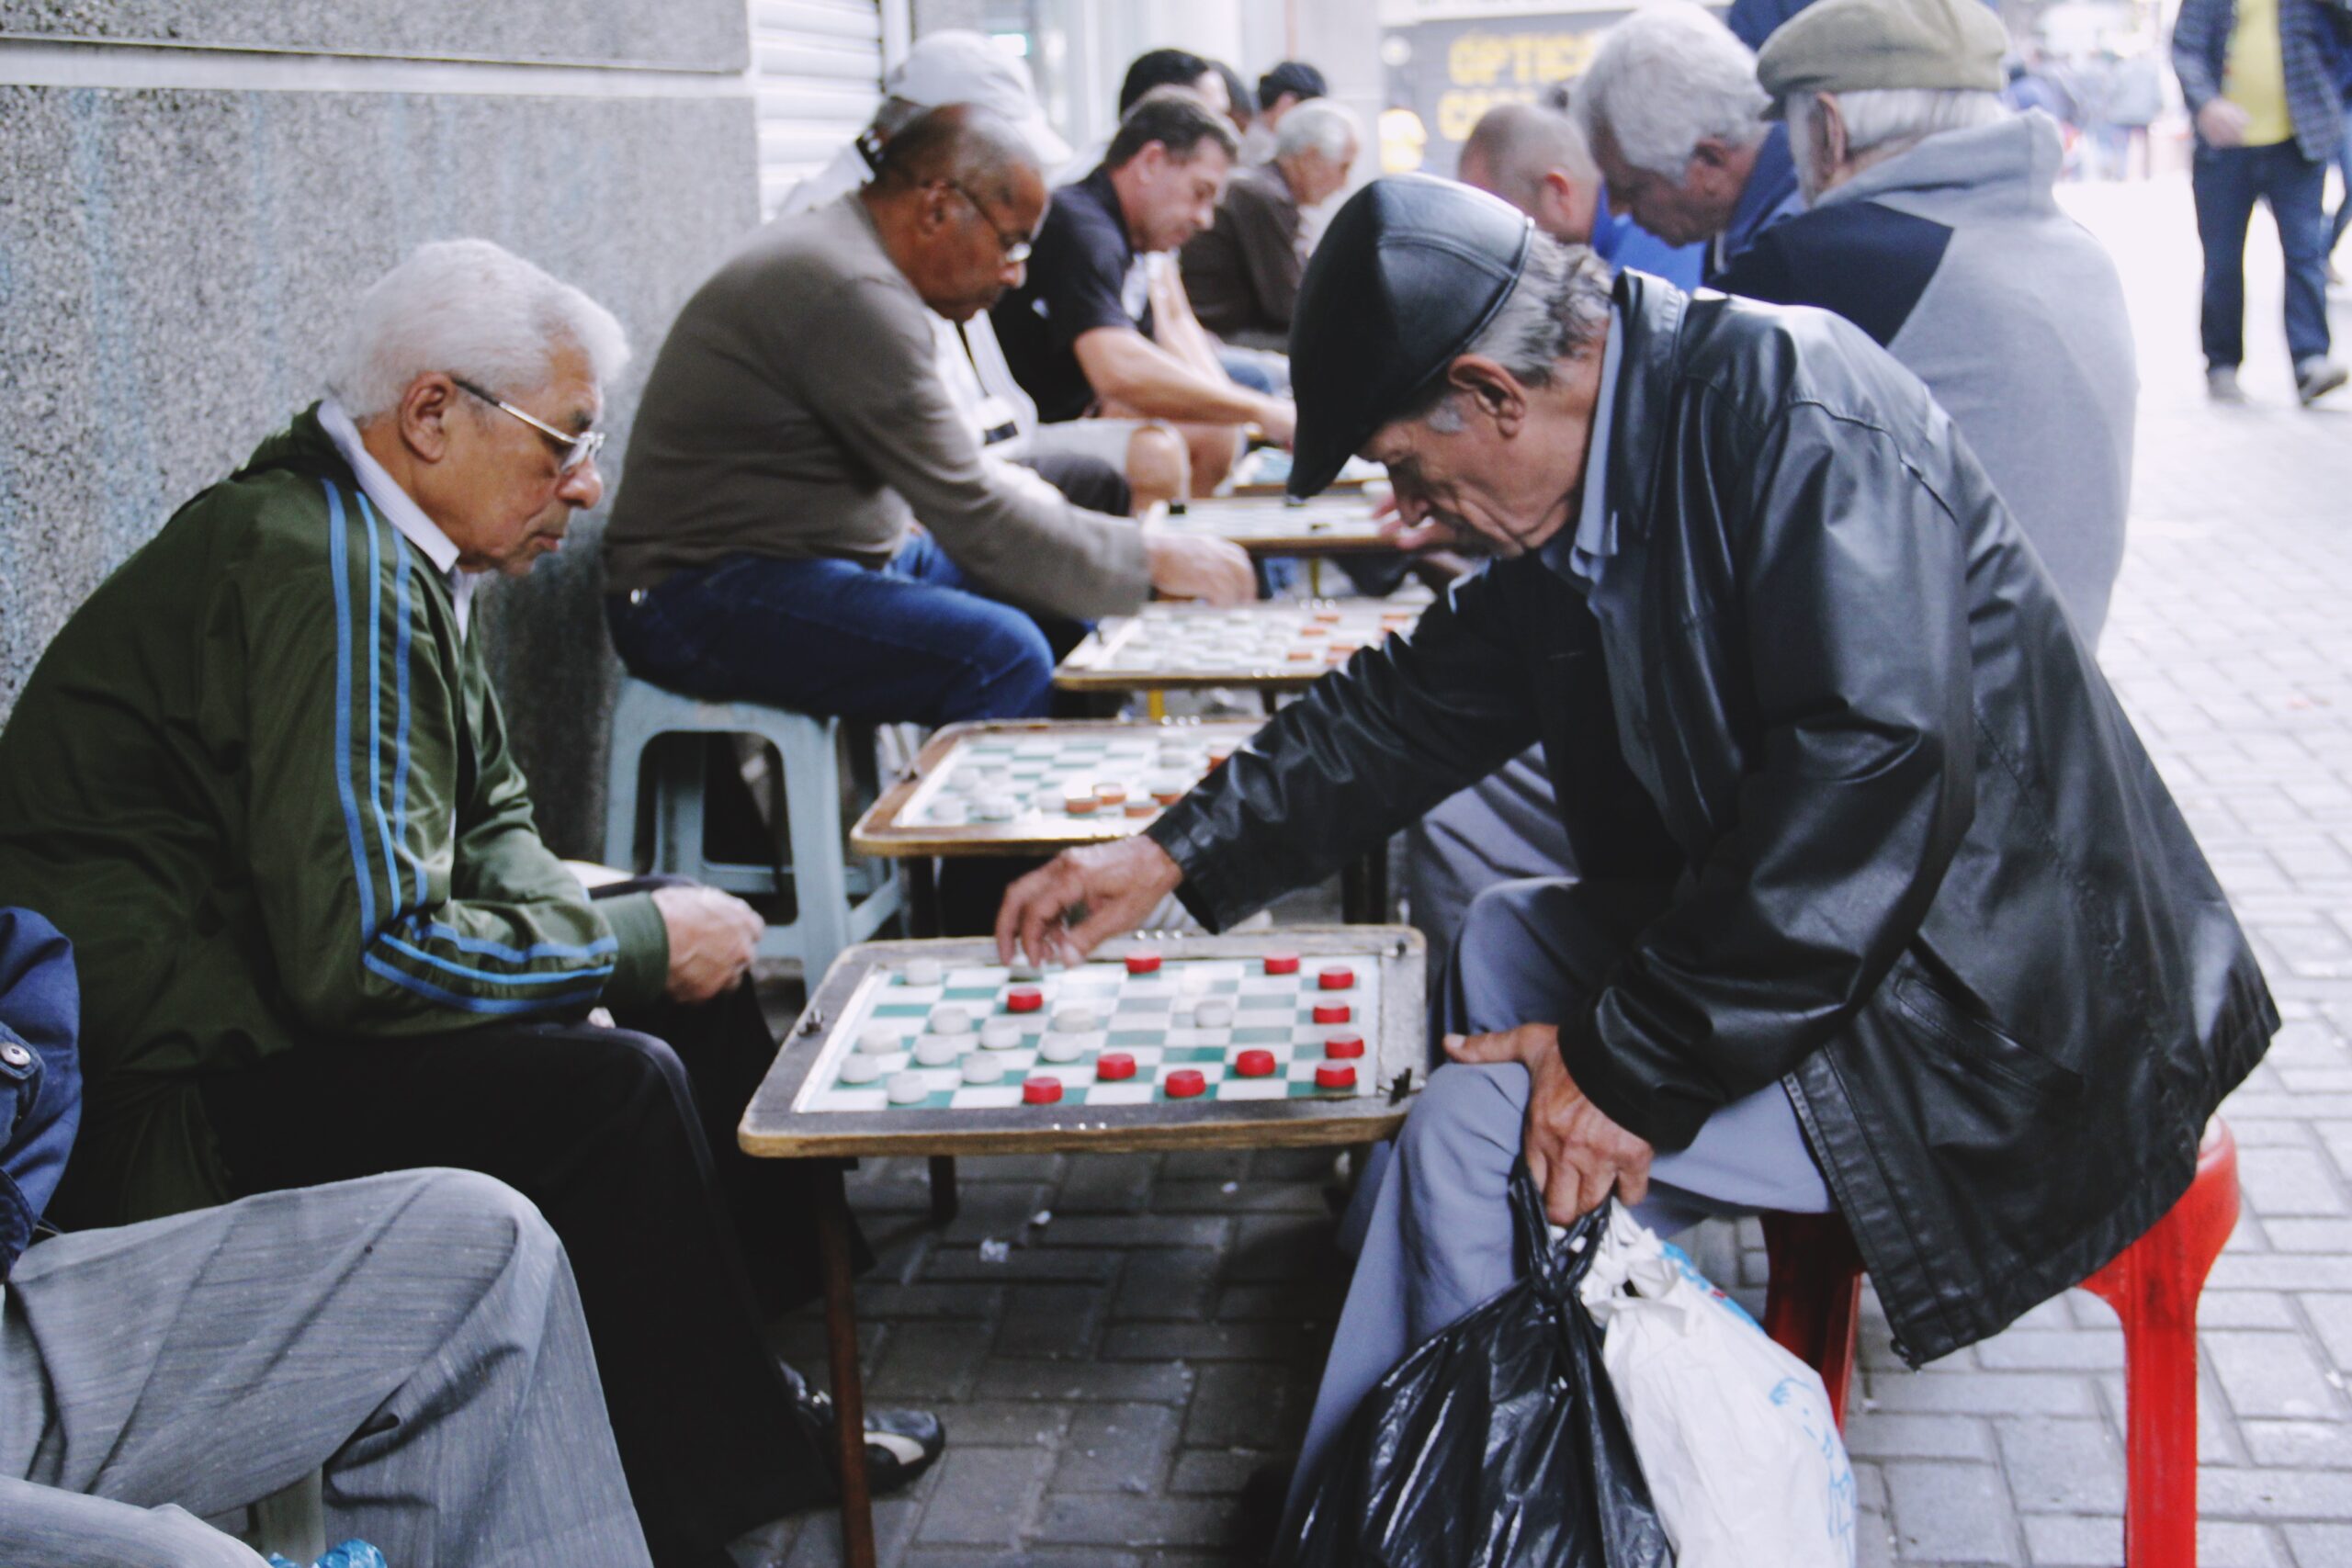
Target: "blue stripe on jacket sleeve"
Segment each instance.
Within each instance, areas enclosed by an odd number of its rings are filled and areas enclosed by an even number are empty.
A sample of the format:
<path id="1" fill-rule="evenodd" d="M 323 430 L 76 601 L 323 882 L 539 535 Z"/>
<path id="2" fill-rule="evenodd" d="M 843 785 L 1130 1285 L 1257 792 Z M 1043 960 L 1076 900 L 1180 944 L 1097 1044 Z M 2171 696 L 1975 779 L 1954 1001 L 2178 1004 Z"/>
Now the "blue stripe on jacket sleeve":
<path id="1" fill-rule="evenodd" d="M 614 966 L 609 961 L 589 970 L 555 973 L 508 972 L 469 967 L 420 951 L 377 926 L 374 869 L 368 863 L 367 839 L 352 763 L 356 648 L 346 515 L 340 492 L 331 481 L 323 481 L 329 507 L 329 547 L 337 626 L 335 712 L 336 780 L 359 895 L 362 961 L 366 968 L 416 994 L 469 1013 L 498 1014 L 545 1010 L 596 998 Z M 410 705 L 407 697 L 407 659 L 412 647 L 406 613 L 406 561 L 401 559 L 394 775 L 396 790 L 393 817 L 401 825 L 398 840 L 382 807 L 379 532 L 382 524 L 362 495 L 357 502 L 368 534 L 369 578 L 368 631 L 369 807 L 385 856 L 384 874 L 391 884 L 386 916 L 397 924 L 403 888 L 397 846 L 404 846 Z M 463 934 L 416 911 L 404 918 L 465 951 L 519 964 L 548 957 L 590 959 L 617 952 L 617 943 L 608 936 L 588 944 L 545 943 L 524 949 Z M 426 981 L 369 950 L 379 945 L 459 976 L 492 986 L 537 986 L 593 977 L 600 983 L 594 989 L 552 997 L 509 998 L 466 995 Z M 418 880 L 421 897 L 426 889 L 421 864 Z"/>

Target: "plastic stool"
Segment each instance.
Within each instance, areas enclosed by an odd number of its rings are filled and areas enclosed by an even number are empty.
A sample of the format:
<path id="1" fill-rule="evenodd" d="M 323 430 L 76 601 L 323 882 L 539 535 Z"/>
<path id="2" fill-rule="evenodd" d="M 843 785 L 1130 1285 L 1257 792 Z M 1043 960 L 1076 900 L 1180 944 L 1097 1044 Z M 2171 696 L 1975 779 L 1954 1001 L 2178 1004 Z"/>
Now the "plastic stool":
<path id="1" fill-rule="evenodd" d="M 895 864 L 846 863 L 841 822 L 840 722 L 757 704 L 704 701 L 624 675 L 612 721 L 605 859 L 611 865 L 684 876 L 738 895 L 770 896 L 782 892 L 775 866 L 709 861 L 703 851 L 707 749 L 699 745 L 662 747 L 654 755 L 649 800 L 640 802 L 639 783 L 648 750 L 664 735 L 754 735 L 774 747 L 782 763 L 788 871 L 796 908 L 792 921 L 767 925 L 756 950 L 762 958 L 797 957 L 812 990 L 842 949 L 869 937 L 902 907 L 903 890 Z M 651 833 L 648 854 L 638 854 L 639 826 L 650 816 Z"/>
<path id="2" fill-rule="evenodd" d="M 2120 1318 L 2126 1344 L 2127 1500 L 2124 1532 L 2125 1568 L 2194 1568 L 2197 1558 L 2197 1303 L 2209 1271 L 2238 1220 L 2239 1192 L 2235 1140 L 2218 1116 L 2208 1124 L 2190 1189 L 2144 1235 L 2081 1284 L 2108 1301 Z M 1762 1216 L 1770 1270 L 1764 1325 L 1774 1340 L 1820 1371 L 1841 1430 L 1856 1347 L 1862 1263 L 1839 1216 L 1769 1213 Z"/>

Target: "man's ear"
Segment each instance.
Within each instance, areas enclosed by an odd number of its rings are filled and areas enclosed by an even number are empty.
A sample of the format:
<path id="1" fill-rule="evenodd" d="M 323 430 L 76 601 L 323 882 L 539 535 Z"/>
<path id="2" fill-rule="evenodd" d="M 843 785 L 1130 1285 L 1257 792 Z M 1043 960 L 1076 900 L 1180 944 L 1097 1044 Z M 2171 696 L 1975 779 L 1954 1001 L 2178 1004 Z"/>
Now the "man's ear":
<path id="1" fill-rule="evenodd" d="M 404 393 L 398 410 L 401 442 L 423 462 L 440 462 L 447 454 L 449 439 L 447 425 L 454 412 L 455 404 L 466 396 L 447 374 L 430 371 L 416 378 Z"/>
<path id="2" fill-rule="evenodd" d="M 1476 354 L 1457 356 L 1447 368 L 1447 386 L 1461 395 L 1479 412 L 1495 423 L 1500 434 L 1514 434 L 1526 415 L 1526 390 L 1511 373 L 1492 358 Z"/>
<path id="3" fill-rule="evenodd" d="M 1823 91 L 1815 95 L 1814 113 L 1809 117 L 1814 127 L 1813 135 L 1823 167 L 1835 171 L 1845 164 L 1849 149 L 1848 130 L 1843 123 L 1841 107 L 1834 95 Z"/>

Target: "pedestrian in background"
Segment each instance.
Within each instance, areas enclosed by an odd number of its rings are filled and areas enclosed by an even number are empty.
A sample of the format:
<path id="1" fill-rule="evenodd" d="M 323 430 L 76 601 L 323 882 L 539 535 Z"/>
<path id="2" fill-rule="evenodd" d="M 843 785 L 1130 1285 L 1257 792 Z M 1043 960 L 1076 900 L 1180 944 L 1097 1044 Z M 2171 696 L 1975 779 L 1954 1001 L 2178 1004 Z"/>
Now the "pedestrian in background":
<path id="1" fill-rule="evenodd" d="M 2218 402 L 2244 402 L 2237 372 L 2243 357 L 2244 251 L 2247 225 L 2257 199 L 2270 206 L 2285 258 L 2285 325 L 2299 397 L 2305 406 L 2346 383 L 2346 369 L 2332 356 L 2325 302 L 2326 243 L 2323 205 L 2326 165 L 2341 156 L 2346 140 L 2342 76 L 2352 44 L 2352 5 L 2346 0 L 2184 0 L 2173 33 L 2173 62 L 2197 129 L 2191 182 L 2205 258 L 2200 325 L 2210 394 Z"/>

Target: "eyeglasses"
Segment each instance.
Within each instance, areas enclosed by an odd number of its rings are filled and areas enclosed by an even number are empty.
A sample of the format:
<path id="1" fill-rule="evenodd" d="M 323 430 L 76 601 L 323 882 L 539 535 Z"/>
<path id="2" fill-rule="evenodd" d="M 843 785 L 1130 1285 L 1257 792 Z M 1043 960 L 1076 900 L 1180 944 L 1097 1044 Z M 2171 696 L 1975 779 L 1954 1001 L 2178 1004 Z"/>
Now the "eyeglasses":
<path id="1" fill-rule="evenodd" d="M 553 445 L 559 457 L 560 473 L 568 476 L 593 460 L 605 443 L 606 434 L 599 430 L 567 434 L 465 379 L 452 375 L 450 380 L 461 389 L 532 427 Z"/>
<path id="2" fill-rule="evenodd" d="M 979 199 L 957 180 L 948 178 L 939 181 L 964 197 L 996 236 L 1002 249 L 1005 265 L 1026 264 L 1032 254 L 1032 244 L 1027 237 L 1015 233 L 1009 233 L 1000 228 Z"/>

